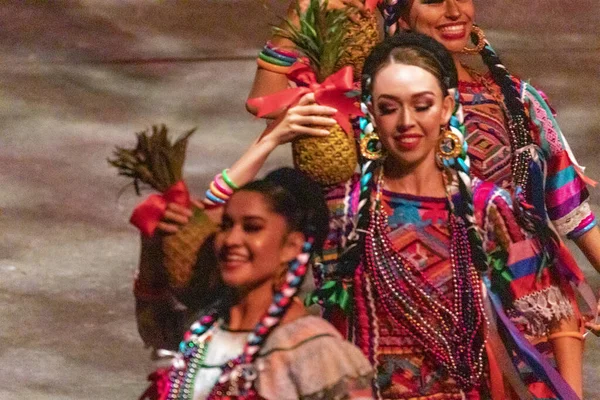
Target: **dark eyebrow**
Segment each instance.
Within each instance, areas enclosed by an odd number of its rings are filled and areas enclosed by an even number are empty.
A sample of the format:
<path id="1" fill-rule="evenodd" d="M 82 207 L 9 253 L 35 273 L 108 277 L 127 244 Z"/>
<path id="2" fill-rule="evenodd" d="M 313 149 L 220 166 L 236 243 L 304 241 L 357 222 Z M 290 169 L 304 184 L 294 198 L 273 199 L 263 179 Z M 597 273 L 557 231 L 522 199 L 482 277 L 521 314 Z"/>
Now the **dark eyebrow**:
<path id="1" fill-rule="evenodd" d="M 376 99 L 388 99 L 396 101 L 400 101 L 401 100 L 397 97 L 393 95 L 389 94 L 382 94 Z M 416 93 L 411 96 L 413 98 L 420 97 L 426 95 L 430 95 L 435 96 L 435 93 L 431 91 L 421 91 L 423 92 Z"/>

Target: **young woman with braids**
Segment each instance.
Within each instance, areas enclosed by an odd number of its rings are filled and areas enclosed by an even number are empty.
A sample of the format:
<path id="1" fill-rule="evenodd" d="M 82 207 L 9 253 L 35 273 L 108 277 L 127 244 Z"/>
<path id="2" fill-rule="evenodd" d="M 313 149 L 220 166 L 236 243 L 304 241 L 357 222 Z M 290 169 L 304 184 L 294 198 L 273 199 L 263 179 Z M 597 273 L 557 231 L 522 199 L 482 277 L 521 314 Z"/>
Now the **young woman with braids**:
<path id="1" fill-rule="evenodd" d="M 337 330 L 323 319 L 308 315 L 303 304 L 295 298 L 305 276 L 312 253 L 320 251 L 327 233 L 328 211 L 318 185 L 297 171 L 289 168 L 278 169 L 262 179 L 248 183 L 258 171 L 271 151 L 279 145 L 301 134 L 323 135 L 321 127 L 331 125 L 331 109 L 313 104 L 312 95 L 307 95 L 244 154 L 233 166 L 216 177 L 203 201 L 204 212 L 210 220 L 218 223 L 201 251 L 187 295 L 180 289 L 173 292 L 164 276 L 159 244 L 164 232 L 173 231 L 191 215 L 188 210 L 171 202 L 155 236 L 143 240 L 140 270 L 135 287 L 139 331 L 148 346 L 154 347 L 155 355 L 170 364 L 150 375 L 152 383 L 141 399 L 267 399 L 271 400 L 316 399 L 370 399 L 371 366 L 359 350 L 343 339 Z M 184 335 L 179 329 L 190 314 L 198 318 Z M 170 351 L 173 340 L 182 340 L 176 352 Z"/>
<path id="2" fill-rule="evenodd" d="M 585 184 L 591 181 L 583 175 L 583 168 L 578 165 L 542 93 L 527 83 L 511 75 L 486 39 L 482 29 L 474 25 L 475 7 L 472 0 L 389 0 L 384 12 L 388 34 L 400 34 L 407 31 L 423 33 L 435 39 L 452 53 L 459 77 L 459 101 L 463 106 L 469 151 L 472 162 L 472 175 L 495 183 L 515 196 L 519 220 L 530 229 L 546 237 L 565 236 L 574 241 L 586 256 L 595 269 L 600 272 L 600 230 L 588 203 L 589 194 Z M 465 54 L 480 55 L 489 72 L 482 74 L 464 65 L 460 58 Z M 582 278 L 581 272 L 577 269 L 569 272 L 577 284 Z M 473 40 L 474 46 L 469 44 L 469 39 Z"/>
<path id="3" fill-rule="evenodd" d="M 363 78 L 364 106 L 372 121 L 363 120 L 361 173 L 342 189 L 328 193 L 327 199 L 333 214 L 325 254 L 315 272 L 319 286 L 314 298 L 325 307 L 325 315 L 367 355 L 375 368 L 373 387 L 377 399 L 479 399 L 534 398 L 577 399 L 581 394 L 581 339 L 566 283 L 555 270 L 566 260 L 558 259 L 546 263 L 546 249 L 514 220 L 510 194 L 493 184 L 470 178 L 461 107 L 455 101 L 452 89 L 457 85 L 457 73 L 452 58 L 442 45 L 426 35 L 406 34 L 385 39 L 366 60 Z M 561 376 L 524 336 L 533 341 L 547 338 L 554 351 Z"/>

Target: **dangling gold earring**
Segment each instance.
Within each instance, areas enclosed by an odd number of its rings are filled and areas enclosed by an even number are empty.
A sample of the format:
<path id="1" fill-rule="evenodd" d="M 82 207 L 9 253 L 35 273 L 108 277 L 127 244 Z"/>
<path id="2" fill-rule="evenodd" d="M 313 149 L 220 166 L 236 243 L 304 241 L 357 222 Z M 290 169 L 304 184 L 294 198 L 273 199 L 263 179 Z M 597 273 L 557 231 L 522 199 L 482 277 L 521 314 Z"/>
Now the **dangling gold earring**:
<path id="1" fill-rule="evenodd" d="M 364 135 L 364 137 L 360 141 L 360 149 L 362 156 L 370 160 L 376 160 L 380 159 L 385 155 L 385 151 L 377 134 L 374 130 L 373 132 Z"/>
<path id="2" fill-rule="evenodd" d="M 462 51 L 462 53 L 471 55 L 475 54 L 479 54 L 485 46 L 485 35 L 482 29 L 473 23 L 472 27 L 471 36 L 472 40 L 475 35 L 477 40 L 472 42 L 476 45 L 473 49 L 465 46 Z"/>
<path id="3" fill-rule="evenodd" d="M 462 139 L 448 128 L 442 127 L 441 130 L 441 134 L 438 140 L 438 145 L 436 153 L 436 162 L 439 168 L 443 168 L 446 166 L 450 166 L 454 163 L 456 158 L 461 154 L 463 146 Z"/>

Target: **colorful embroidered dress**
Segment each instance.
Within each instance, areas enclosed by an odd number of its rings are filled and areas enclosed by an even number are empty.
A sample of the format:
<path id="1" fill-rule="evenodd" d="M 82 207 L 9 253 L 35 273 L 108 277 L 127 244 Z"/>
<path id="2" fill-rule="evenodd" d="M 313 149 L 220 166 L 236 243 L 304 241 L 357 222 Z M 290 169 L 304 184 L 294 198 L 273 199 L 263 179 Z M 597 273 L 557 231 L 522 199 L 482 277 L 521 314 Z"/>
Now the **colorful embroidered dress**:
<path id="1" fill-rule="evenodd" d="M 372 367 L 356 347 L 344 340 L 336 329 L 321 318 L 309 315 L 302 317 L 276 328 L 269 337 L 252 366 L 252 370 L 257 374 L 256 387 L 258 398 L 269 400 L 310 400 L 323 399 L 340 400 L 347 399 L 350 393 L 357 390 L 362 392 L 368 387 L 372 374 Z M 223 322 L 219 320 L 193 343 L 197 346 L 203 348 L 200 360 L 179 354 L 171 360 L 172 366 L 168 369 L 160 370 L 149 377 L 154 382 L 141 399 L 161 400 L 174 398 L 184 400 L 203 400 L 207 398 L 218 380 L 227 363 L 242 353 L 244 345 L 251 331 L 230 331 L 222 327 Z M 178 394 L 174 396 L 173 384 L 167 379 L 173 368 L 180 373 L 182 382 L 178 389 Z"/>
<path id="2" fill-rule="evenodd" d="M 485 250 L 499 261 L 488 273 L 493 289 L 502 299 L 505 308 L 523 332 L 533 336 L 545 336 L 550 322 L 573 314 L 569 299 L 561 291 L 562 283 L 555 280 L 551 267 L 539 272 L 541 254 L 537 243 L 524 233 L 514 221 L 509 194 L 493 185 L 476 181 L 475 195 L 476 215 L 483 236 Z M 415 342 L 381 305 L 383 297 L 390 293 L 381 293 L 365 267 L 361 264 L 355 273 L 353 285 L 354 309 L 348 325 L 338 324 L 369 358 L 375 369 L 373 387 L 377 399 L 462 399 L 465 394 L 422 346 Z M 430 294 L 443 304 L 450 305 L 453 298 L 452 269 L 449 256 L 450 241 L 447 199 L 410 196 L 382 191 L 382 203 L 388 218 L 389 236 L 397 252 L 420 270 L 422 277 L 438 289 Z M 316 274 L 319 279 L 335 276 L 337 251 L 342 248 L 340 244 L 347 233 L 344 228 L 356 209 L 357 184 L 355 180 L 329 193 L 328 201 L 334 214 L 328 244 L 328 252 Z M 474 399 L 488 398 L 488 384 L 484 378 L 481 386 L 467 395 Z M 540 393 L 548 393 L 544 387 Z"/>
<path id="3" fill-rule="evenodd" d="M 577 163 L 546 101 L 537 90 L 525 82 L 516 82 L 517 87 L 520 93 L 530 120 L 531 135 L 539 157 L 546 165 L 546 173 L 544 179 L 545 202 L 548 215 L 559 233 L 572 239 L 580 236 L 591 229 L 596 225 L 596 219 L 587 202 L 589 195 L 582 169 Z M 512 182 L 511 163 L 512 153 L 505 115 L 497 99 L 502 99 L 501 91 L 489 74 L 481 77 L 477 82 L 459 82 L 460 102 L 463 106 L 469 148 L 468 152 L 471 159 L 471 171 L 473 175 L 483 180 L 492 182 L 512 193 Z M 541 188 L 529 188 L 535 190 Z"/>

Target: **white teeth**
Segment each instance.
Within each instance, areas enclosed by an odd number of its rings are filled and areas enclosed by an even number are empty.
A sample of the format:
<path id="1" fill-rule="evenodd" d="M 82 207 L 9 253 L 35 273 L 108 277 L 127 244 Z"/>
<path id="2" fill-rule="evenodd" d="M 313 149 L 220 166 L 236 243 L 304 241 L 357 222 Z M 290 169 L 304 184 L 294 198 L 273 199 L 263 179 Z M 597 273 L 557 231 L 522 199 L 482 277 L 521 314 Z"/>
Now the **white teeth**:
<path id="1" fill-rule="evenodd" d="M 419 140 L 419 138 L 413 137 L 408 137 L 404 138 L 400 138 L 400 141 L 403 143 L 414 143 Z"/>
<path id="2" fill-rule="evenodd" d="M 464 25 L 450 25 L 452 26 L 447 26 L 443 27 L 440 29 L 442 32 L 451 33 L 460 33 L 464 32 L 465 28 Z"/>

